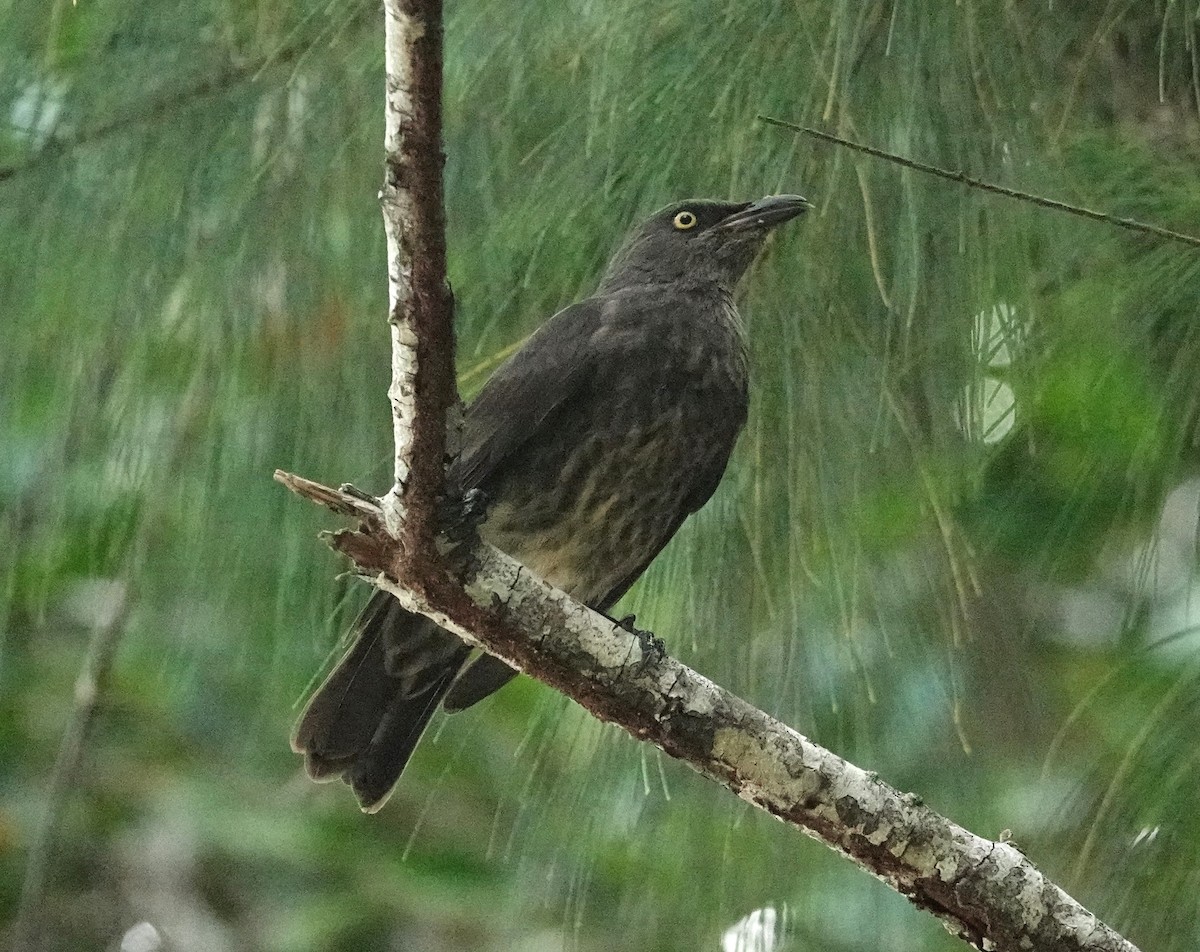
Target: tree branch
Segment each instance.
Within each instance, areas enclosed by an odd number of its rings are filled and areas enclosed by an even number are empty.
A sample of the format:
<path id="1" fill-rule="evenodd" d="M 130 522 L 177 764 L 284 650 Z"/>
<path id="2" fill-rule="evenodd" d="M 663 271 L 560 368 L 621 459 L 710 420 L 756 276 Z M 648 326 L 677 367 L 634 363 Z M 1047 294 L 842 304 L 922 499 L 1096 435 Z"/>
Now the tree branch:
<path id="1" fill-rule="evenodd" d="M 1021 201 L 1051 210 L 1105 223 L 1120 228 L 1195 247 L 1200 247 L 1200 237 L 1133 219 L 1124 218 L 1026 192 L 1009 188 L 969 176 L 960 170 L 950 170 L 918 161 L 809 127 L 759 114 L 757 119 L 769 125 L 799 133 L 911 169 L 992 194 Z"/>
<path id="2" fill-rule="evenodd" d="M 385 5 L 385 60 L 387 79 L 385 145 L 386 176 L 381 194 L 388 253 L 389 310 L 392 338 L 392 380 L 390 390 L 395 445 L 394 486 L 384 505 L 387 526 L 400 542 L 407 564 L 391 574 L 397 578 L 411 577 L 418 586 L 440 563 L 435 544 L 437 502 L 442 492 L 447 446 L 446 412 L 458 402 L 454 368 L 453 303 L 446 277 L 445 219 L 442 180 L 443 155 L 441 142 L 442 0 L 386 0 Z"/>
<path id="3" fill-rule="evenodd" d="M 192 85 L 147 99 L 125 113 L 93 126 L 81 128 L 68 137 L 61 137 L 56 133 L 25 158 L 9 165 L 0 165 L 0 182 L 39 167 L 45 163 L 69 156 L 82 147 L 94 144 L 129 129 L 175 119 L 205 99 L 225 93 L 246 82 L 252 81 L 270 67 L 287 65 L 297 60 L 311 45 L 311 40 L 280 48 L 269 55 L 226 67 L 215 74 L 199 80 Z"/>
<path id="4" fill-rule="evenodd" d="M 331 546 L 351 558 L 376 585 L 394 594 L 407 609 L 425 614 L 446 628 L 567 695 L 597 716 L 662 749 L 742 798 L 841 853 L 938 918 L 953 933 L 978 948 L 1010 950 L 1137 952 L 1134 947 L 1051 882 L 1014 845 L 981 838 L 829 751 L 545 583 L 494 547 L 481 542 L 469 555 L 461 585 L 435 586 L 429 599 L 387 577 L 394 544 L 383 529 L 383 512 L 358 498 L 279 471 L 275 477 L 297 493 L 340 512 L 352 510 L 363 520 L 360 528 L 331 534 Z"/>

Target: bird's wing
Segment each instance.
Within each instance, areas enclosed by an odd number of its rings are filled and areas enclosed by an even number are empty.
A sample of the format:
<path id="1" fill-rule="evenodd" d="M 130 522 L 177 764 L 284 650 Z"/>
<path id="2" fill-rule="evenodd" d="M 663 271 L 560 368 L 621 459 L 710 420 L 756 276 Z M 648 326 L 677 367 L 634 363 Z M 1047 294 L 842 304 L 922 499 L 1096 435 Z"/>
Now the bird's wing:
<path id="1" fill-rule="evenodd" d="M 464 491 L 480 486 L 536 433 L 546 418 L 580 391 L 590 380 L 600 353 L 594 341 L 602 322 L 606 300 L 592 297 L 560 311 L 531 336 L 522 347 L 495 371 L 465 412 L 462 451 L 451 473 L 452 484 Z"/>

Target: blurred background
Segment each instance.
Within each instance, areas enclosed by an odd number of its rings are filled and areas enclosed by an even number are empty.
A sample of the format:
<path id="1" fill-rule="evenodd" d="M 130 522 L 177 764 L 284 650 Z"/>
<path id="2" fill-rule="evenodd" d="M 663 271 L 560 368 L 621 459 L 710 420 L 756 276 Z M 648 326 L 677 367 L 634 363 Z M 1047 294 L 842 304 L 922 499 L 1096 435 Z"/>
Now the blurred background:
<path id="1" fill-rule="evenodd" d="M 461 391 L 470 396 L 502 357 L 553 311 L 587 293 L 627 226 L 661 205 L 688 196 L 748 199 L 780 190 L 808 195 L 816 211 L 778 234 L 746 283 L 743 305 L 753 336 L 753 410 L 725 483 L 622 604 L 688 664 L 983 836 L 1010 835 L 1048 875 L 1147 950 L 1193 950 L 1200 941 L 1200 862 L 1197 542 L 1200 252 L 942 182 L 755 122 L 758 113 L 804 122 L 977 177 L 1200 233 L 1200 67 L 1195 4 L 1181 0 L 788 0 L 454 1 L 447 11 L 446 134 L 450 272 L 457 298 Z M 936 950 L 961 948 L 936 922 L 851 865 L 525 678 L 469 713 L 437 721 L 385 811 L 364 817 L 344 786 L 307 783 L 286 741 L 298 704 L 367 594 L 315 535 L 340 523 L 271 482 L 273 468 L 383 491 L 391 471 L 384 245 L 376 194 L 382 174 L 382 11 L 363 0 L 0 1 L 0 869 L 0 924 L 11 941 L 24 886 L 27 949 L 312 952 L 319 950 Z M 88 694 L 75 688 L 90 648 L 103 679 L 86 737 L 77 736 Z M 82 754 L 56 775 L 59 750 Z"/>

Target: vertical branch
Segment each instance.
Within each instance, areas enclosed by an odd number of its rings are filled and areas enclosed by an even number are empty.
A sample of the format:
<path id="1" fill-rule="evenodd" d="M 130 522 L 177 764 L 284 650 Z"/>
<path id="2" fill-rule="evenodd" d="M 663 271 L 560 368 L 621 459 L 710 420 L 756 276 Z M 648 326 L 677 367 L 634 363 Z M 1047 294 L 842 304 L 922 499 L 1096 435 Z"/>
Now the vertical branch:
<path id="1" fill-rule="evenodd" d="M 127 617 L 128 593 L 124 581 L 115 584 L 110 603 L 106 604 L 95 624 L 84 661 L 74 687 L 74 706 L 62 739 L 49 784 L 43 800 L 43 815 L 30 847 L 21 897 L 10 934 L 11 952 L 30 952 L 47 944 L 41 930 L 43 910 L 53 857 L 59 839 L 61 818 L 85 758 L 85 742 L 105 692 Z"/>
<path id="2" fill-rule="evenodd" d="M 383 504 L 387 528 L 399 539 L 408 569 L 395 577 L 422 578 L 422 567 L 435 556 L 436 502 L 442 490 L 447 447 L 446 414 L 457 400 L 454 370 L 453 302 L 446 278 L 445 218 L 442 179 L 441 105 L 442 83 L 442 0 L 385 0 L 385 58 L 386 76 L 385 181 L 380 195 L 388 249 L 389 318 L 392 334 L 393 372 L 389 395 L 392 408 L 395 445 L 394 486 Z"/>

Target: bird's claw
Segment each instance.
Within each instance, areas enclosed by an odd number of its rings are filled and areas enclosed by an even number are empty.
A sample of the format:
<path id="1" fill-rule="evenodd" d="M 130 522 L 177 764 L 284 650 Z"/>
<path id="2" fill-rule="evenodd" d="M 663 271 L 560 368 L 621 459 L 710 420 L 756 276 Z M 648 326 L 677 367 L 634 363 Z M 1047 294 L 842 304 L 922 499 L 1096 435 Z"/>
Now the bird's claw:
<path id="1" fill-rule="evenodd" d="M 638 668 L 638 674 L 642 673 L 648 665 L 660 662 L 666 654 L 664 642 L 650 631 L 640 629 L 636 627 L 636 618 L 635 614 L 629 614 L 617 621 L 617 625 L 630 633 L 637 639 L 641 652 L 641 658 Z"/>
<path id="2" fill-rule="evenodd" d="M 373 505 L 376 507 L 381 507 L 381 500 L 380 498 L 360 489 L 349 483 L 343 483 L 338 488 L 339 492 L 362 501 Z"/>
<path id="3" fill-rule="evenodd" d="M 490 501 L 488 494 L 480 488 L 474 488 L 467 491 L 461 498 L 461 509 L 464 519 L 469 520 L 477 528 L 485 519 Z"/>
<path id="4" fill-rule="evenodd" d="M 486 516 L 489 500 L 487 495 L 483 490 L 476 488 L 467 491 L 464 495 L 443 497 L 440 503 L 438 515 L 442 534 L 453 542 L 462 542 L 474 535 Z"/>
<path id="5" fill-rule="evenodd" d="M 446 497 L 441 500 L 439 508 L 440 535 L 446 544 L 445 555 L 449 560 L 458 561 L 473 547 L 478 537 L 478 528 L 485 519 L 490 500 L 483 490 L 477 488 L 469 490 L 461 496 Z"/>

